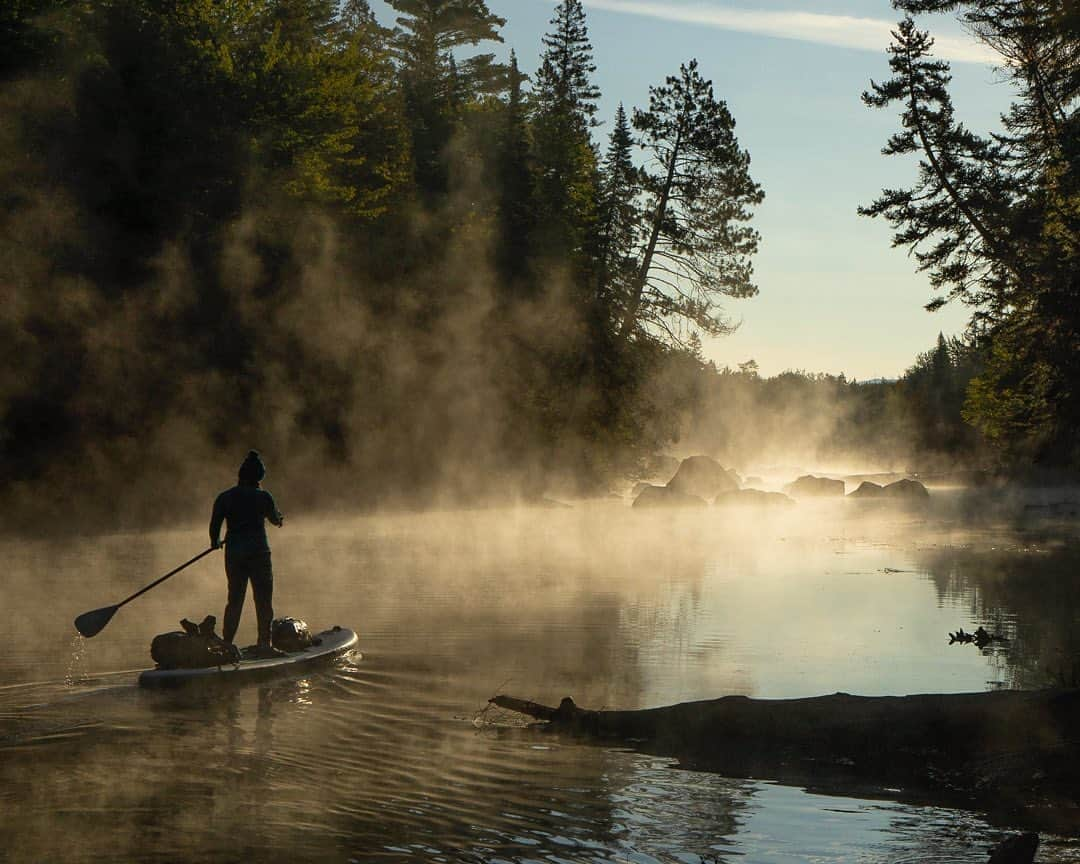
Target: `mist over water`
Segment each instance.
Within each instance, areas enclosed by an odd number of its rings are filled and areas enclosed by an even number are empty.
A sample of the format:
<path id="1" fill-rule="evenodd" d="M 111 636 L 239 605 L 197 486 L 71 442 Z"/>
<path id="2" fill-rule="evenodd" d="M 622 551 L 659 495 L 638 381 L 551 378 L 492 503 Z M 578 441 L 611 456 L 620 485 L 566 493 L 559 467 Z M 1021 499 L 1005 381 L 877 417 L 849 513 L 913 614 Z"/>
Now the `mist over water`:
<path id="1" fill-rule="evenodd" d="M 204 542 L 202 523 L 158 533 L 3 543 L 8 569 L 0 593 L 13 632 L 0 667 L 0 831 L 14 860 L 252 860 L 639 861 L 975 861 L 1009 825 L 989 825 L 977 815 L 881 798 L 838 797 L 680 769 L 669 760 L 535 732 L 485 704 L 500 691 L 552 705 L 568 694 L 585 707 L 635 708 L 740 693 L 759 697 L 973 691 L 1017 684 L 1040 686 L 1077 636 L 1076 531 L 1070 523 L 974 524 L 959 518 L 943 492 L 924 511 L 858 507 L 854 501 L 805 502 L 780 512 L 714 508 L 690 512 L 643 512 L 618 501 L 578 502 L 574 509 L 510 509 L 292 518 L 273 536 L 277 613 L 302 616 L 317 630 L 340 623 L 360 632 L 360 652 L 332 669 L 290 680 L 197 693 L 140 692 L 134 670 L 148 665 L 148 641 L 184 616 L 221 615 L 225 590 L 221 560 L 213 555 L 122 610 L 94 640 L 72 640 L 71 619 L 79 612 L 118 600 L 197 551 Z M 984 651 L 947 644 L 947 632 L 982 625 L 1011 639 Z M 1040 861 L 1072 860 L 1075 842 L 1044 834 Z M 255 639 L 249 599 L 239 639 Z M 1055 593 L 1034 590 L 1032 583 L 1061 585 Z"/>
<path id="2" fill-rule="evenodd" d="M 762 196 L 727 106 L 728 58 L 672 58 L 668 83 L 640 90 L 615 119 L 600 116 L 584 8 L 569 2 L 536 70 L 488 57 L 506 22 L 481 1 L 395 4 L 397 30 L 384 29 L 363 0 L 345 3 L 74 3 L 28 0 L 0 13 L 0 421 L 0 602 L 8 637 L 0 657 L 0 861 L 482 861 L 486 862 L 973 861 L 1011 825 L 906 798 L 893 789 L 805 790 L 690 771 L 638 749 L 605 747 L 541 732 L 487 706 L 498 692 L 552 704 L 569 695 L 584 707 L 636 708 L 736 694 L 760 697 L 972 691 L 1080 682 L 1080 537 L 1055 508 L 1075 494 L 1045 489 L 1033 513 L 999 488 L 935 489 L 927 507 L 803 499 L 787 509 L 632 510 L 627 492 L 637 480 L 668 481 L 676 458 L 705 453 L 771 491 L 809 471 L 935 473 L 942 488 L 962 469 L 1027 463 L 1042 452 L 1075 464 L 1071 321 L 1015 263 L 1031 261 L 1051 297 L 1072 297 L 1064 166 L 1040 179 L 985 166 L 1004 185 L 984 199 L 1021 226 L 1011 260 L 978 259 L 987 274 L 1012 271 L 1024 288 L 994 281 L 972 310 L 1042 308 L 997 350 L 984 336 L 940 341 L 899 380 L 862 384 L 802 371 L 761 379 L 754 360 L 721 370 L 702 359 L 700 336 L 728 331 L 751 295 L 758 237 L 750 219 Z M 116 602 L 206 548 L 208 509 L 250 447 L 262 449 L 287 527 L 273 535 L 276 613 L 358 630 L 361 649 L 329 669 L 253 686 L 156 694 L 136 687 L 155 635 L 224 610 L 222 556 L 210 556 L 122 610 L 93 640 L 73 635 L 75 615 Z M 1080 826 L 1045 835 L 1041 861 L 1077 858 Z M 985 648 L 946 644 L 949 631 L 983 627 L 1008 639 Z M 1012 397 L 1015 381 L 1057 392 L 1066 408 Z M 238 640 L 255 641 L 250 597 Z M 948 290 L 956 269 L 930 273 Z"/>

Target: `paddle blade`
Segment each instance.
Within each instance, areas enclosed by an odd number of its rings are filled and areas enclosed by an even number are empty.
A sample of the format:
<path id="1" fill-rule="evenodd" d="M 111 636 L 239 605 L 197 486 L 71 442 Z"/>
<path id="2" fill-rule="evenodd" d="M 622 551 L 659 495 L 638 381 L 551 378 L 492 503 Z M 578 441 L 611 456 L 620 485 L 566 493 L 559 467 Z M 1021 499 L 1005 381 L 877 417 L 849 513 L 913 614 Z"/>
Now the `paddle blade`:
<path id="1" fill-rule="evenodd" d="M 76 618 L 74 622 L 76 628 L 81 635 L 87 638 L 97 635 L 109 622 L 119 607 L 118 604 L 84 613 Z"/>

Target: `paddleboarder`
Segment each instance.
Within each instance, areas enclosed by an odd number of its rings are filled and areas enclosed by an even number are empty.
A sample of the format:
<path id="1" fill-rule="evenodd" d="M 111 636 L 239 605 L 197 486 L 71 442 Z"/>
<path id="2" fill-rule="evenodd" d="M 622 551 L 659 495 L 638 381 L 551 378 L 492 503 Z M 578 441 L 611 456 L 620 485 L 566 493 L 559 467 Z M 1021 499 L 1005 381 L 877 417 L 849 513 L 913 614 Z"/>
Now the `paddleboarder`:
<path id="1" fill-rule="evenodd" d="M 225 542 L 225 566 L 228 582 L 228 600 L 224 616 L 223 639 L 232 644 L 238 627 L 249 581 L 256 606 L 259 654 L 278 655 L 271 645 L 273 577 L 271 555 L 265 527 L 265 520 L 279 527 L 283 525 L 283 518 L 271 494 L 259 486 L 267 471 L 258 451 L 251 450 L 238 470 L 238 485 L 220 493 L 215 501 L 209 528 L 211 546 L 216 549 L 221 547 L 220 532 L 223 521 L 227 527 Z"/>

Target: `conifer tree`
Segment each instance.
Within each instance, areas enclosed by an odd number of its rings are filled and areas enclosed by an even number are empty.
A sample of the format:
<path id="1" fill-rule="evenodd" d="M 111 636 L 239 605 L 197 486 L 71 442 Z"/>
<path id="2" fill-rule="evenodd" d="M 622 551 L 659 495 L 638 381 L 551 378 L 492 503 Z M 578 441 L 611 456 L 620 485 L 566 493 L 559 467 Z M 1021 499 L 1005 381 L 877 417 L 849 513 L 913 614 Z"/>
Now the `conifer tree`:
<path id="1" fill-rule="evenodd" d="M 863 95 L 870 107 L 901 106 L 901 129 L 885 146 L 884 154 L 919 154 L 918 180 L 912 189 L 889 189 L 860 213 L 887 218 L 895 226 L 894 245 L 909 246 L 933 285 L 947 292 L 928 306 L 934 309 L 955 296 L 974 306 L 972 324 L 986 363 L 969 388 L 963 415 L 1009 458 L 1080 462 L 1080 389 L 1074 385 L 1080 375 L 1080 305 L 1080 149 L 1075 144 L 1078 129 L 1076 58 L 1080 56 L 1080 40 L 1059 5 L 1018 0 L 897 0 L 896 5 L 913 12 L 956 10 L 971 30 L 1002 59 L 1002 66 L 1014 80 L 1018 99 L 1002 119 L 1007 134 L 981 138 L 956 122 L 948 89 L 949 65 L 931 59 L 932 40 L 908 18 L 899 24 L 890 50 L 893 78 Z"/>
<path id="2" fill-rule="evenodd" d="M 636 271 L 636 254 L 640 231 L 641 213 L 638 203 L 640 192 L 639 173 L 633 162 L 633 141 L 630 123 L 624 107 L 620 102 L 602 167 L 600 199 L 598 301 L 611 313 L 613 326 L 623 309 Z"/>
<path id="3" fill-rule="evenodd" d="M 355 217 L 369 220 L 385 213 L 389 199 L 405 185 L 408 177 L 409 147 L 393 67 L 384 41 L 389 33 L 378 25 L 365 0 L 354 0 L 338 10 L 329 0 L 289 0 L 268 6 L 270 17 L 262 26 L 272 34 L 261 51 L 264 65 L 256 123 L 260 133 L 260 149 L 269 155 L 263 168 L 281 174 L 285 191 L 299 198 L 331 205 Z"/>
<path id="4" fill-rule="evenodd" d="M 499 30 L 506 20 L 491 13 L 483 0 L 386 0 L 399 13 L 393 39 L 394 51 L 403 70 L 406 99 L 412 125 L 416 177 L 422 193 L 429 199 L 446 191 L 447 176 L 443 160 L 443 151 L 452 136 L 458 115 L 455 105 L 462 88 L 462 77 L 470 84 L 497 81 L 499 76 L 490 75 L 494 55 L 484 54 L 470 58 L 459 65 L 453 57 L 454 50 L 464 46 L 474 46 L 486 41 L 502 42 Z"/>
<path id="5" fill-rule="evenodd" d="M 515 51 L 511 50 L 508 72 L 508 91 L 497 167 L 499 188 L 500 241 L 496 252 L 500 272 L 506 280 L 513 282 L 525 276 L 531 251 L 531 237 L 534 226 L 533 178 L 530 163 L 530 141 L 524 89 L 525 75 L 520 72 Z"/>
<path id="6" fill-rule="evenodd" d="M 591 135 L 599 92 L 590 77 L 595 70 L 581 0 L 562 0 L 551 22 L 553 30 L 543 38 L 544 52 L 537 78 L 535 95 L 536 111 L 533 124 L 537 170 L 537 192 L 538 228 L 540 252 L 550 259 L 572 262 L 577 281 L 584 281 L 593 265 L 597 195 L 597 158 Z"/>
<path id="7" fill-rule="evenodd" d="M 454 49 L 464 46 L 474 46 L 486 41 L 503 41 L 498 31 L 505 23 L 505 19 L 491 13 L 484 0 L 387 0 L 388 4 L 399 13 L 394 34 L 395 49 L 406 68 L 434 75 L 447 61 Z"/>
<path id="8" fill-rule="evenodd" d="M 1003 118 L 1015 156 L 1024 151 L 1020 164 L 1029 170 L 1037 170 L 1062 153 L 1060 135 L 1080 94 L 1080 31 L 1076 29 L 1080 16 L 1075 3 L 1047 0 L 895 0 L 894 5 L 910 14 L 954 11 L 968 30 L 997 55 L 1001 69 L 1014 84 L 1017 98 Z"/>
<path id="9" fill-rule="evenodd" d="M 947 291 L 946 298 L 936 298 L 928 307 L 934 309 L 958 296 L 994 315 L 1009 305 L 1009 284 L 1016 284 L 1022 266 L 1008 226 L 1008 205 L 1016 192 L 1000 168 L 1006 157 L 1001 146 L 975 134 L 957 122 L 948 89 L 950 79 L 948 63 L 932 59 L 933 39 L 906 17 L 894 33 L 895 42 L 889 49 L 893 78 L 881 84 L 872 81 L 862 100 L 870 107 L 884 108 L 898 102 L 902 106 L 901 131 L 893 135 L 881 152 L 886 155 L 921 155 L 917 184 L 911 189 L 888 189 L 860 214 L 886 217 L 897 229 L 892 244 L 911 247 L 920 270 L 928 271 L 933 287 Z M 941 241 L 925 249 L 927 239 L 938 236 Z"/>
<path id="10" fill-rule="evenodd" d="M 584 10 L 579 0 L 562 0 L 550 23 L 554 30 L 543 37 L 544 54 L 537 76 L 537 89 L 541 110 L 557 110 L 576 117 L 583 122 L 594 125 L 600 92 L 590 78 L 596 70 L 592 57 L 592 47 L 588 35 Z"/>
<path id="11" fill-rule="evenodd" d="M 368 0 L 347 0 L 338 7 L 337 18 L 338 31 L 347 34 L 357 34 L 362 32 L 376 34 L 376 33 L 385 38 L 389 38 L 390 32 L 379 25 L 371 8 Z"/>
<path id="12" fill-rule="evenodd" d="M 735 122 L 725 103 L 715 98 L 712 83 L 701 76 L 696 59 L 682 66 L 679 75 L 667 77 L 665 85 L 651 87 L 648 111 L 635 110 L 633 124 L 639 133 L 651 167 L 642 173 L 647 237 L 623 312 L 620 331 L 624 340 L 637 331 L 661 335 L 682 346 L 690 343 L 681 330 L 687 324 L 714 336 L 731 331 L 717 303 L 720 297 L 748 298 L 758 292 L 752 279 L 752 257 L 759 243 L 759 234 L 747 224 L 752 217 L 751 207 L 763 201 L 764 193 L 749 175 L 750 154 L 740 148 L 735 135 Z"/>

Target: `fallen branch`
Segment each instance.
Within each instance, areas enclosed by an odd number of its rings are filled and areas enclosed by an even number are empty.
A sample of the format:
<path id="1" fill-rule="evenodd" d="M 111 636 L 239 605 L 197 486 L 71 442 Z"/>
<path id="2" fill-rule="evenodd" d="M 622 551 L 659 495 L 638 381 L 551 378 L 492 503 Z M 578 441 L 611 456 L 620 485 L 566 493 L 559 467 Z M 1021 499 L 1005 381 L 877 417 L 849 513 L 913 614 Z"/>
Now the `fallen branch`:
<path id="1" fill-rule="evenodd" d="M 498 706 L 547 722 L 551 728 L 600 740 L 631 742 L 648 752 L 676 757 L 685 764 L 734 776 L 766 778 L 815 786 L 830 786 L 852 780 L 887 787 L 928 790 L 979 799 L 1007 796 L 1013 803 L 1034 803 L 1036 798 L 1076 801 L 1080 790 L 1080 690 L 1048 690 L 918 695 L 899 697 L 861 697 L 841 693 L 805 699 L 762 700 L 736 696 L 644 710 L 592 711 L 580 708 L 568 697 L 556 708 L 500 694 L 489 701 Z"/>

